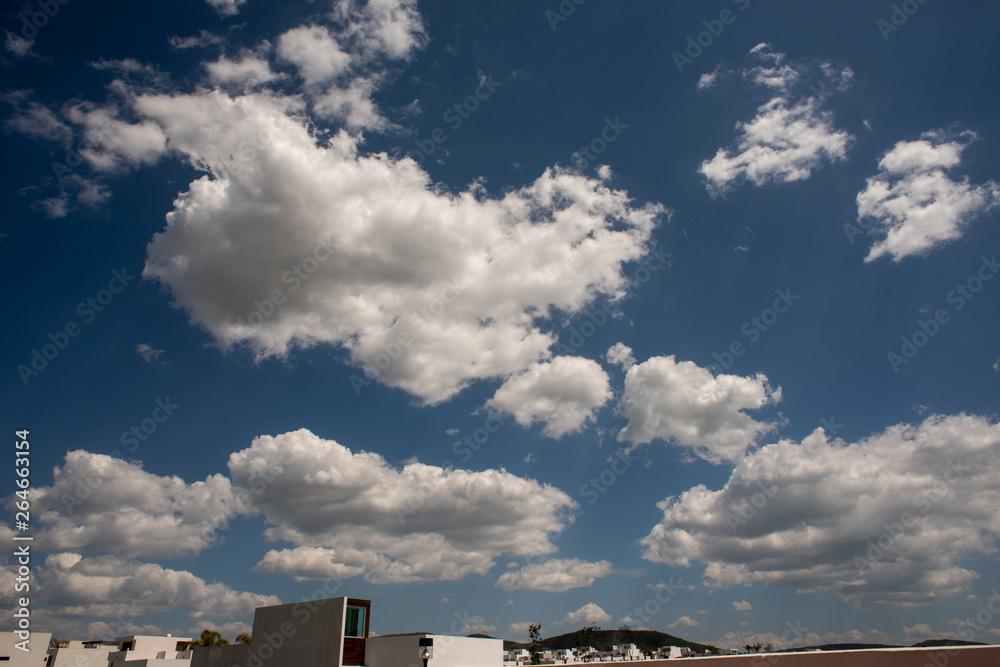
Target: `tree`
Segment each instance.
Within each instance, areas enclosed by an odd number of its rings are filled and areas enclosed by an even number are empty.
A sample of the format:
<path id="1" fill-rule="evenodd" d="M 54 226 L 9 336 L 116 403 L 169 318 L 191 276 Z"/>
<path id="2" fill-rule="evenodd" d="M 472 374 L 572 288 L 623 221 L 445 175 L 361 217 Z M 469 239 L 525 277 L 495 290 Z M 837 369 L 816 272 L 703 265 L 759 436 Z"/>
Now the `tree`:
<path id="1" fill-rule="evenodd" d="M 202 633 L 200 639 L 197 639 L 191 642 L 190 646 L 212 646 L 227 645 L 229 644 L 228 640 L 224 639 L 218 631 L 206 629 Z"/>
<path id="2" fill-rule="evenodd" d="M 531 640 L 529 651 L 531 664 L 536 665 L 540 664 L 542 659 L 540 625 L 536 623 L 529 626 L 529 636 Z"/>
<path id="3" fill-rule="evenodd" d="M 600 626 L 593 625 L 595 626 L 587 626 L 583 627 L 575 634 L 574 641 L 577 646 L 584 648 L 590 647 L 597 637 L 597 633 L 601 631 Z"/>
<path id="4" fill-rule="evenodd" d="M 762 647 L 762 643 L 758 642 L 753 645 L 745 645 L 745 650 L 749 653 L 759 653 Z"/>
<path id="5" fill-rule="evenodd" d="M 240 643 L 247 644 L 251 643 L 252 639 L 251 634 L 244 632 L 236 636 L 236 641 Z"/>
<path id="6" fill-rule="evenodd" d="M 624 622 L 618 629 L 616 634 L 620 639 L 622 644 L 633 644 L 633 632 L 631 626 Z"/>

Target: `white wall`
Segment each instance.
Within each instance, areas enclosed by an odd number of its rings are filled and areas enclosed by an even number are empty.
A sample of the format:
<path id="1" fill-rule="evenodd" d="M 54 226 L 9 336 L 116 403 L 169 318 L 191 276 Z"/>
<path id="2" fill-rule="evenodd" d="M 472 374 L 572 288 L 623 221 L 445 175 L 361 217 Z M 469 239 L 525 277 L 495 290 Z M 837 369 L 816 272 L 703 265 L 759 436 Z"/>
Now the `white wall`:
<path id="1" fill-rule="evenodd" d="M 53 657 L 52 667 L 108 667 L 109 662 L 108 658 L 109 654 L 116 647 L 104 645 L 93 648 L 86 648 L 74 646 L 69 648 L 58 648 L 49 650 Z"/>
<path id="2" fill-rule="evenodd" d="M 22 640 L 13 632 L 0 632 L 0 657 L 8 657 L 9 661 L 3 661 L 4 667 L 44 667 L 47 660 L 47 652 L 52 633 L 35 632 L 31 631 L 28 646 L 30 651 L 26 652 L 16 648 L 15 644 Z"/>
<path id="3" fill-rule="evenodd" d="M 423 637 L 433 638 L 433 656 L 428 662 L 427 667 L 500 667 L 503 662 L 503 641 L 499 639 L 489 639 L 420 634 L 389 637 L 372 637 L 368 639 L 366 650 L 366 667 L 422 667 L 422 662 L 419 657 L 419 639 Z"/>

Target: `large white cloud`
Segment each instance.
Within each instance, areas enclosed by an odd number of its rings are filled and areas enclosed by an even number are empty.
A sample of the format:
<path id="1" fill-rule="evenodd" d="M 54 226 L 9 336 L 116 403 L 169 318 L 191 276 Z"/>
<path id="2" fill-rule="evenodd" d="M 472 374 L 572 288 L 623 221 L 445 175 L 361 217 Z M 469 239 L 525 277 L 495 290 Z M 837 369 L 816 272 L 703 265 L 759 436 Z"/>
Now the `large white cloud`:
<path id="1" fill-rule="evenodd" d="M 699 456 L 713 462 L 736 461 L 763 435 L 777 428 L 775 422 L 759 421 L 747 414 L 746 410 L 757 410 L 781 401 L 781 388 L 772 389 L 763 373 L 753 377 L 720 374 L 714 377 L 709 370 L 689 361 L 677 361 L 671 356 L 655 357 L 628 369 L 620 409 L 629 422 L 619 433 L 618 440 L 639 444 L 659 439 L 690 448 Z"/>
<path id="2" fill-rule="evenodd" d="M 489 407 L 514 415 L 517 422 L 523 426 L 529 426 L 535 422 L 543 422 L 545 435 L 556 438 L 581 430 L 589 420 L 594 418 L 595 411 L 612 397 L 607 374 L 596 361 L 580 357 L 558 356 L 551 361 L 534 364 L 521 373 L 508 379 L 487 403 Z"/>
<path id="3" fill-rule="evenodd" d="M 541 563 L 527 565 L 517 570 L 502 574 L 496 583 L 496 587 L 510 590 L 521 589 L 554 592 L 563 592 L 574 588 L 589 587 L 596 579 L 606 576 L 612 572 L 613 566 L 611 562 L 604 560 L 596 562 L 590 562 L 580 559 L 551 559 Z"/>
<path id="4" fill-rule="evenodd" d="M 673 566 L 705 565 L 704 580 L 709 587 L 761 583 L 839 597 L 866 608 L 911 606 L 948 598 L 965 589 L 978 575 L 968 567 L 966 556 L 995 553 L 1000 528 L 998 475 L 1000 471 L 1000 426 L 984 417 L 964 415 L 930 417 L 918 426 L 897 425 L 854 444 L 830 439 L 819 429 L 800 443 L 784 440 L 751 453 L 736 467 L 726 485 L 716 492 L 701 484 L 659 503 L 665 516 L 642 541 L 645 559 Z"/>
<path id="5" fill-rule="evenodd" d="M 970 184 L 968 176 L 956 181 L 947 174 L 960 165 L 962 152 L 976 136 L 968 131 L 955 135 L 936 130 L 924 133 L 917 141 L 900 141 L 881 158 L 878 175 L 867 179 L 867 187 L 857 195 L 858 222 L 871 219 L 877 232 L 885 237 L 874 243 L 865 261 L 872 261 L 888 254 L 897 262 L 907 256 L 925 254 L 949 241 L 960 238 L 971 221 L 1000 205 L 1000 184 L 991 180 L 977 186 Z"/>
<path id="6" fill-rule="evenodd" d="M 144 275 L 167 284 L 177 304 L 224 346 L 248 343 L 259 357 L 285 354 L 293 347 L 328 342 L 346 347 L 353 362 L 368 369 L 386 384 L 404 389 L 430 403 L 445 400 L 473 380 L 513 374 L 546 357 L 556 335 L 542 330 L 535 320 L 556 308 L 577 313 L 598 296 L 620 297 L 628 287 L 622 264 L 644 256 L 661 206 L 634 207 L 625 193 L 608 189 L 601 182 L 568 172 L 548 170 L 533 183 L 492 200 L 475 186 L 457 195 L 438 193 L 413 160 L 394 161 L 384 155 L 358 156 L 356 138 L 341 133 L 321 147 L 295 114 L 303 109 L 293 99 L 264 95 L 229 96 L 215 93 L 142 97 L 137 109 L 163 127 L 172 148 L 212 175 L 194 181 L 178 199 L 165 229 L 150 242 Z"/>
<path id="7" fill-rule="evenodd" d="M 36 536 L 37 547 L 47 552 L 107 553 L 128 557 L 175 557 L 195 555 L 212 546 L 216 540 L 216 533 L 226 528 L 229 520 L 239 511 L 228 477 L 217 474 L 189 484 L 177 477 L 163 477 L 143 471 L 141 465 L 127 462 L 105 455 L 76 450 L 67 452 L 64 465 L 55 468 L 52 486 L 37 488 L 34 492 L 33 506 L 39 531 Z"/>
<path id="8" fill-rule="evenodd" d="M 363 575 L 375 583 L 417 582 L 459 579 L 473 573 L 485 574 L 501 554 L 520 556 L 546 554 L 556 551 L 548 534 L 562 530 L 575 503 L 563 491 L 501 471 L 471 472 L 410 463 L 397 470 L 376 453 L 356 452 L 302 430 L 273 437 L 261 435 L 249 448 L 230 456 L 229 465 L 234 486 L 248 495 L 250 505 L 262 512 L 271 526 L 265 534 L 269 539 L 291 542 L 292 548 L 271 550 L 260 562 L 258 570 L 283 572 L 301 579 Z"/>
<path id="9" fill-rule="evenodd" d="M 835 162 L 844 159 L 853 138 L 848 132 L 834 129 L 832 112 L 821 109 L 828 95 L 849 86 L 854 74 L 849 68 L 837 69 L 825 61 L 817 66 L 788 63 L 785 54 L 772 51 L 768 44 L 761 44 L 750 51 L 750 58 L 758 64 L 740 71 L 742 78 L 757 87 L 765 90 L 771 97 L 759 106 L 753 119 L 736 123 L 737 139 L 733 146 L 720 148 L 712 159 L 702 162 L 699 171 L 705 177 L 707 189 L 714 196 L 724 194 L 746 179 L 756 185 L 804 180 L 825 161 Z"/>

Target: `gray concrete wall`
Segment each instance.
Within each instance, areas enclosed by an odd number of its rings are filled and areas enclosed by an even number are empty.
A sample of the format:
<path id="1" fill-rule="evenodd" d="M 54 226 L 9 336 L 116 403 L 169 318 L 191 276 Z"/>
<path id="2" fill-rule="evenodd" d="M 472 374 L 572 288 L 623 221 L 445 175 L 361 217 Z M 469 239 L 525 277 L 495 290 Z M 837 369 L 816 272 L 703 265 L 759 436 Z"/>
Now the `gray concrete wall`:
<path id="1" fill-rule="evenodd" d="M 342 667 L 343 635 L 347 597 L 256 608 L 251 644 L 216 647 L 194 647 L 191 667 Z"/>

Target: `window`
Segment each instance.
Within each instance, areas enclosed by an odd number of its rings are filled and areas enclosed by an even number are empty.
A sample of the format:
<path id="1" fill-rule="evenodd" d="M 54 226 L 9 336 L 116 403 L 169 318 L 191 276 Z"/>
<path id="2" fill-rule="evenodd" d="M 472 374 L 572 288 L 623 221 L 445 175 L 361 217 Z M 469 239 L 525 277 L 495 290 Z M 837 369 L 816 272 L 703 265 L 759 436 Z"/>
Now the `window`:
<path id="1" fill-rule="evenodd" d="M 346 637 L 364 637 L 365 613 L 364 607 L 348 606 L 346 612 L 344 635 Z"/>

